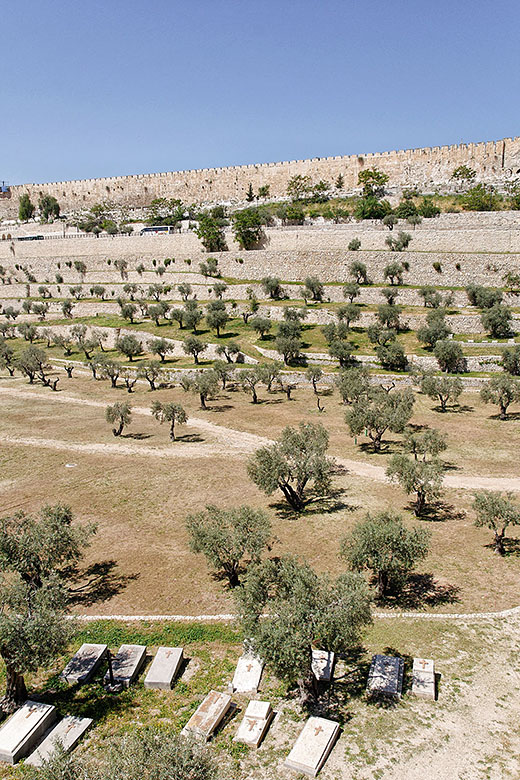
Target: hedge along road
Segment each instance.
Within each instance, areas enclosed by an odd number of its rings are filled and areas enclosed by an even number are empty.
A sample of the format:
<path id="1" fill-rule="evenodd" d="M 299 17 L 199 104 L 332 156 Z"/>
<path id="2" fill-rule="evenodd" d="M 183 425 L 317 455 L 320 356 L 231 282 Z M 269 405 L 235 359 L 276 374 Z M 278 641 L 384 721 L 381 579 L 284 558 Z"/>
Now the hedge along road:
<path id="1" fill-rule="evenodd" d="M 272 444 L 272 440 L 258 435 L 239 431 L 196 417 L 190 417 L 189 422 L 198 429 L 212 435 L 222 442 L 222 447 L 214 444 L 188 443 L 183 444 L 182 449 L 158 448 L 126 444 L 82 444 L 55 439 L 46 439 L 35 437 L 26 437 L 0 436 L 0 442 L 7 444 L 53 448 L 63 450 L 96 454 L 106 452 L 113 454 L 170 457 L 186 457 L 197 458 L 219 454 L 235 455 L 251 453 L 259 447 Z M 443 482 L 445 487 L 454 489 L 507 491 L 520 492 L 520 478 L 508 477 L 445 475 Z M 52 395 L 11 387 L 0 387 L 0 395 L 13 395 L 27 399 L 34 398 L 51 402 L 65 403 L 105 408 L 107 403 L 86 399 L 80 399 L 60 394 Z M 351 459 L 335 457 L 335 462 L 353 474 L 369 479 L 388 483 L 384 467 L 365 463 Z M 132 413 L 151 416 L 150 409 L 142 407 L 133 407 Z"/>

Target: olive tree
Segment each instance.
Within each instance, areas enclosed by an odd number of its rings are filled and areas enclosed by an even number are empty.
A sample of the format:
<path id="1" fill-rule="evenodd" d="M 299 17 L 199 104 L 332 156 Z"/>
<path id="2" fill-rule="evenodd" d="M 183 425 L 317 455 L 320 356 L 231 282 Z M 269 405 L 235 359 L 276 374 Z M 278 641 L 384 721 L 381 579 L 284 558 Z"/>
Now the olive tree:
<path id="1" fill-rule="evenodd" d="M 166 422 L 170 424 L 169 430 L 170 439 L 175 442 L 175 424 L 186 424 L 188 417 L 183 407 L 179 404 L 171 402 L 162 402 L 157 400 L 152 402 L 151 410 L 152 416 L 161 423 Z"/>
<path id="2" fill-rule="evenodd" d="M 149 383 L 151 392 L 156 390 L 156 382 L 161 376 L 161 369 L 159 361 L 151 360 L 139 367 L 138 374 L 139 378 L 145 379 Z"/>
<path id="3" fill-rule="evenodd" d="M 519 376 L 520 374 L 520 344 L 518 344 L 513 346 L 507 347 L 502 351 L 502 364 L 504 371 L 512 375 Z"/>
<path id="4" fill-rule="evenodd" d="M 402 517 L 395 513 L 388 511 L 373 515 L 367 514 L 364 520 L 357 522 L 351 533 L 341 539 L 341 554 L 346 560 L 350 568 L 356 571 L 369 570 L 377 584 L 378 597 L 383 600 L 390 594 L 398 594 L 418 561 L 426 557 L 429 549 L 430 533 L 426 530 L 418 527 L 409 529 L 404 525 Z"/>
<path id="5" fill-rule="evenodd" d="M 257 316 L 250 320 L 251 327 L 260 335 L 261 339 L 264 339 L 271 329 L 272 325 L 272 320 L 268 317 L 261 316 Z"/>
<path id="6" fill-rule="evenodd" d="M 362 575 L 352 572 L 343 574 L 334 579 L 326 575 L 318 575 L 307 563 L 290 556 L 282 556 L 249 568 L 243 586 L 235 590 L 239 619 L 252 651 L 264 660 L 267 666 L 277 677 L 291 686 L 297 686 L 302 706 L 313 705 L 318 695 L 317 682 L 312 670 L 312 648 L 316 647 L 338 653 L 347 653 L 359 644 L 364 630 L 371 622 L 369 589 Z"/>
<path id="7" fill-rule="evenodd" d="M 407 494 L 415 494 L 414 512 L 416 516 L 423 515 L 428 503 L 440 496 L 444 470 L 444 465 L 436 459 L 427 461 L 409 457 L 400 453 L 392 456 L 386 471 L 387 477 L 392 481 L 397 481 Z"/>
<path id="8" fill-rule="evenodd" d="M 463 385 L 462 380 L 458 377 L 448 377 L 436 376 L 432 374 L 428 374 L 423 377 L 420 387 L 422 392 L 433 400 L 439 400 L 441 412 L 446 412 L 448 401 L 455 405 L 463 391 Z"/>
<path id="9" fill-rule="evenodd" d="M 458 342 L 449 339 L 436 341 L 433 351 L 436 358 L 439 364 L 441 371 L 448 373 L 460 373 L 466 370 L 466 363 L 462 347 Z"/>
<path id="10" fill-rule="evenodd" d="M 116 340 L 115 345 L 116 349 L 127 357 L 132 362 L 134 358 L 142 354 L 142 343 L 133 335 L 124 335 Z"/>
<path id="11" fill-rule="evenodd" d="M 305 278 L 304 285 L 305 291 L 308 297 L 311 297 L 313 301 L 321 302 L 323 299 L 325 289 L 323 283 L 315 276 L 310 276 Z"/>
<path id="12" fill-rule="evenodd" d="M 32 345 L 22 350 L 14 364 L 17 369 L 28 378 L 30 384 L 33 384 L 38 372 L 42 372 L 47 362 L 47 357 L 44 350 Z"/>
<path id="13" fill-rule="evenodd" d="M 335 378 L 335 382 L 342 400 L 343 404 L 351 404 L 358 400 L 359 398 L 368 394 L 370 386 L 369 375 L 368 369 L 364 366 L 353 366 L 344 370 Z"/>
<path id="14" fill-rule="evenodd" d="M 187 336 L 184 340 L 182 344 L 182 349 L 186 355 L 192 355 L 194 359 L 194 364 L 199 364 L 199 355 L 204 352 L 207 348 L 207 344 L 196 336 Z"/>
<path id="15" fill-rule="evenodd" d="M 246 561 L 258 562 L 264 549 L 269 545 L 271 534 L 271 523 L 266 513 L 262 510 L 247 506 L 241 506 L 227 510 L 221 509 L 213 505 L 208 505 L 205 512 L 189 515 L 186 519 L 186 525 L 190 540 L 190 548 L 193 552 L 204 554 L 208 563 L 215 571 L 228 579 L 231 588 L 239 584 L 239 576 L 246 566 Z"/>
<path id="16" fill-rule="evenodd" d="M 253 454 L 248 463 L 248 473 L 253 482 L 264 492 L 270 496 L 279 488 L 291 507 L 297 512 L 301 512 L 309 501 L 309 489 L 312 484 L 312 493 L 317 497 L 321 497 L 329 493 L 334 464 L 326 455 L 329 437 L 325 428 L 320 424 L 301 422 L 297 428 L 287 427 L 283 429 L 280 440 L 272 445 L 262 447 Z"/>
<path id="17" fill-rule="evenodd" d="M 358 398 L 346 412 L 345 419 L 352 436 L 357 436 L 364 432 L 372 440 L 374 452 L 379 452 L 381 448 L 382 438 L 387 430 L 397 433 L 402 433 L 410 419 L 413 411 L 414 399 L 413 391 L 408 389 L 391 392 L 381 387 L 370 387 L 366 393 Z"/>
<path id="18" fill-rule="evenodd" d="M 148 348 L 151 353 L 159 356 L 161 362 L 164 362 L 167 354 L 173 350 L 173 344 L 166 339 L 162 338 L 152 338 L 148 343 Z"/>
<path id="19" fill-rule="evenodd" d="M 217 393 L 218 387 L 218 374 L 214 371 L 210 369 L 206 370 L 198 371 L 193 377 L 189 378 L 186 387 L 199 395 L 200 403 L 202 409 L 207 409 L 206 401 Z"/>
<path id="20" fill-rule="evenodd" d="M 221 329 L 225 327 L 229 319 L 225 303 L 221 300 L 216 300 L 210 302 L 206 307 L 206 320 L 208 327 L 215 330 L 218 338 L 220 336 Z"/>
<path id="21" fill-rule="evenodd" d="M 481 390 L 480 397 L 484 403 L 492 403 L 498 406 L 500 410 L 500 419 L 504 420 L 507 419 L 507 410 L 511 404 L 520 400 L 520 379 L 507 373 L 503 373 L 496 376 L 493 376 Z"/>
<path id="22" fill-rule="evenodd" d="M 82 556 L 96 529 L 94 524 L 79 526 L 73 524 L 73 517 L 70 507 L 61 505 L 43 507 L 37 518 L 21 512 L 0 520 L 0 654 L 5 664 L 6 676 L 6 693 L 0 705 L 3 712 L 11 712 L 27 699 L 24 675 L 50 663 L 65 649 L 74 626 L 65 616 L 68 598 L 66 579 Z"/>
<path id="23" fill-rule="evenodd" d="M 120 436 L 125 426 L 128 426 L 131 422 L 131 407 L 126 403 L 116 402 L 115 404 L 107 406 L 105 412 L 106 421 L 110 424 L 117 426 L 112 429 L 114 436 Z"/>
<path id="24" fill-rule="evenodd" d="M 485 309 L 481 315 L 481 321 L 484 328 L 493 338 L 504 338 L 511 335 L 512 315 L 511 307 L 498 303 L 489 308 Z"/>
<path id="25" fill-rule="evenodd" d="M 262 382 L 264 376 L 262 370 L 257 366 L 250 369 L 244 369 L 237 374 L 237 378 L 244 392 L 251 394 L 252 398 L 252 403 L 257 404 L 258 402 L 258 397 L 256 388 L 258 384 Z"/>
<path id="26" fill-rule="evenodd" d="M 476 513 L 475 526 L 480 527 L 487 527 L 492 530 L 494 537 L 494 552 L 500 555 L 505 555 L 504 541 L 507 527 L 520 524 L 520 508 L 513 498 L 512 494 L 503 495 L 499 492 L 487 491 L 481 491 L 474 494 L 473 507 Z"/>

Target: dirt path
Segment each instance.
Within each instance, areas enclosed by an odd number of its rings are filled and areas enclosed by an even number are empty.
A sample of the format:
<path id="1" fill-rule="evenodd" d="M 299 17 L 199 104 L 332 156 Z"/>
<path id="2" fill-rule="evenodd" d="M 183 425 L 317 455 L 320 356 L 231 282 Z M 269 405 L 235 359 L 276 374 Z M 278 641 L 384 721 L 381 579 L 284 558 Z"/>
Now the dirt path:
<path id="1" fill-rule="evenodd" d="M 184 456 L 193 458 L 211 456 L 217 453 L 231 455 L 242 453 L 251 453 L 257 448 L 273 443 L 270 439 L 254 434 L 239 431 L 196 417 L 190 417 L 188 425 L 210 434 L 222 442 L 222 446 L 203 443 L 184 444 L 177 450 L 125 444 L 80 444 L 51 439 L 19 438 L 0 435 L 0 442 L 33 446 L 41 446 L 95 453 L 111 452 L 115 454 L 137 454 L 154 456 L 180 457 Z M 454 489 L 511 491 L 520 493 L 520 478 L 479 476 L 445 475 L 443 482 L 445 487 Z M 35 398 L 49 402 L 68 403 L 104 408 L 107 403 L 86 399 L 81 399 L 60 393 L 50 394 L 10 387 L 0 387 L 0 395 L 7 395 L 31 399 Z M 385 482 L 388 481 L 383 467 L 351 459 L 336 457 L 335 461 L 349 472 L 367 479 Z M 150 409 L 142 407 L 133 407 L 132 413 L 151 416 Z"/>

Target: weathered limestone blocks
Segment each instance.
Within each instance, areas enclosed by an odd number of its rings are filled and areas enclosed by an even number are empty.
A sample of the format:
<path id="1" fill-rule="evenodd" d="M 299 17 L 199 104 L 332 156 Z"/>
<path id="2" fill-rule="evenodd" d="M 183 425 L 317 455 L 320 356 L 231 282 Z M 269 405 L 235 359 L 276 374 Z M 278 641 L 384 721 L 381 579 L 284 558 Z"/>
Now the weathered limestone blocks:
<path id="1" fill-rule="evenodd" d="M 183 648 L 159 647 L 146 676 L 144 682 L 144 687 L 146 688 L 167 690 L 171 689 L 173 681 L 175 678 L 183 661 Z"/>
<path id="2" fill-rule="evenodd" d="M 83 684 L 90 681 L 106 658 L 107 654 L 107 645 L 103 644 L 83 644 L 69 662 L 61 674 L 61 678 L 70 684 Z"/>
<path id="3" fill-rule="evenodd" d="M 369 697 L 385 697 L 397 699 L 401 698 L 402 692 L 404 669 L 404 662 L 401 658 L 383 655 L 373 655 L 367 683 L 367 693 Z"/>
<path id="4" fill-rule="evenodd" d="M 412 674 L 412 693 L 417 696 L 430 699 L 435 700 L 435 680 L 434 661 L 430 659 L 426 659 L 414 658 Z"/>
<path id="5" fill-rule="evenodd" d="M 231 706 L 231 697 L 227 694 L 212 690 L 203 701 L 182 730 L 182 734 L 189 734 L 207 741 L 211 738 Z"/>
<path id="6" fill-rule="evenodd" d="M 39 742 L 56 718 L 56 710 L 53 705 L 27 700 L 24 705 L 13 714 L 0 728 L 0 760 L 13 765 L 29 754 Z"/>
<path id="7" fill-rule="evenodd" d="M 123 644 L 119 649 L 117 654 L 111 659 L 114 684 L 128 687 L 137 679 L 146 659 L 146 646 L 127 644 Z M 111 684 L 111 680 L 109 671 L 107 671 L 104 678 L 105 685 Z"/>
<path id="8" fill-rule="evenodd" d="M 285 766 L 315 778 L 326 761 L 333 747 L 339 733 L 340 727 L 337 722 L 323 718 L 315 717 L 310 717 L 304 727 L 285 762 Z"/>
<path id="9" fill-rule="evenodd" d="M 243 743 L 251 747 L 258 748 L 274 716 L 274 713 L 269 702 L 259 701 L 254 700 L 249 702 L 244 717 L 234 738 L 234 741 Z"/>
<path id="10" fill-rule="evenodd" d="M 67 716 L 56 725 L 28 758 L 25 763 L 35 766 L 41 766 L 45 760 L 50 759 L 55 750 L 58 742 L 65 751 L 69 752 L 75 747 L 83 735 L 93 722 L 91 718 L 84 718 L 73 716 Z"/>

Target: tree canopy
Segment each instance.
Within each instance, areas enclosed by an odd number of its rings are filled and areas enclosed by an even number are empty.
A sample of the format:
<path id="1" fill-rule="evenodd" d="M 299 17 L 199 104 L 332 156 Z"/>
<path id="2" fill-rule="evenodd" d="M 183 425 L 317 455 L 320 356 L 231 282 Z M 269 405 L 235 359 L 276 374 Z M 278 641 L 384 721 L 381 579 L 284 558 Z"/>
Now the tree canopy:
<path id="1" fill-rule="evenodd" d="M 309 491 L 311 484 L 313 493 L 317 497 L 326 495 L 330 489 L 333 466 L 333 461 L 326 457 L 329 436 L 325 428 L 320 424 L 301 422 L 297 428 L 287 427 L 283 429 L 280 440 L 274 444 L 260 448 L 253 454 L 248 463 L 248 473 L 253 482 L 268 495 L 272 495 L 277 489 L 281 490 L 290 506 L 297 512 L 302 511 L 309 499 Z"/>
<path id="2" fill-rule="evenodd" d="M 312 648 L 316 647 L 338 653 L 348 651 L 358 644 L 364 630 L 371 622 L 369 590 L 363 577 L 355 573 L 346 573 L 335 579 L 316 574 L 308 564 L 290 556 L 283 556 L 249 568 L 243 587 L 236 589 L 235 593 L 241 623 L 252 649 L 280 679 L 298 687 L 302 704 L 310 704 L 316 696 L 316 682 L 311 668 Z"/>

